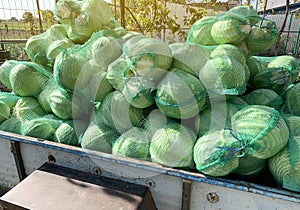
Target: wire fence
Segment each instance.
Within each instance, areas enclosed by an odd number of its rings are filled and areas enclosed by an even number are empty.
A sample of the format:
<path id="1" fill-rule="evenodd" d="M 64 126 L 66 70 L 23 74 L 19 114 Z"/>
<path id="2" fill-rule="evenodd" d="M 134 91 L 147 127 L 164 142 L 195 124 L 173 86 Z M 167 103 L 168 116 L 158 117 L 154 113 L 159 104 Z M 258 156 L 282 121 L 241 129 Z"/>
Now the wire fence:
<path id="1" fill-rule="evenodd" d="M 57 0 L 0 0 L 0 51 L 11 51 L 11 54 L 14 59 L 26 59 L 26 54 L 22 50 L 27 39 L 34 35 L 40 34 L 49 28 L 53 24 L 57 23 L 54 17 L 53 9 Z M 286 26 L 280 39 L 279 54 L 290 54 L 296 56 L 296 57 L 300 55 L 299 43 L 300 23 L 299 13 L 294 15 L 289 15 Z M 274 21 L 279 29 L 283 25 L 284 14 L 268 14 L 266 18 Z M 161 33 L 163 34 L 155 35 L 165 41 L 167 35 L 169 37 L 167 28 Z M 112 9 L 115 14 L 117 10 L 120 10 L 120 5 L 112 5 Z M 275 47 L 264 53 L 270 55 L 274 55 L 275 51 Z M 176 37 L 171 37 L 171 39 L 177 40 Z M 188 32 L 188 29 L 181 29 Z"/>
<path id="2" fill-rule="evenodd" d="M 287 54 L 292 55 L 296 57 L 300 56 L 299 42 L 300 26 L 300 18 L 299 13 L 295 13 L 291 12 L 292 13 L 289 13 L 285 27 L 279 41 L 279 46 L 278 53 L 281 54 Z M 285 14 L 270 14 L 265 16 L 265 18 L 274 21 L 280 30 L 284 20 Z M 267 53 L 271 55 L 275 54 L 275 47 L 272 47 Z"/>
<path id="3" fill-rule="evenodd" d="M 55 4 L 55 0 L 0 0 L 0 40 L 8 42 L 12 41 L 17 42 L 21 42 L 25 40 L 34 35 L 41 33 L 52 25 L 55 21 L 52 10 Z"/>

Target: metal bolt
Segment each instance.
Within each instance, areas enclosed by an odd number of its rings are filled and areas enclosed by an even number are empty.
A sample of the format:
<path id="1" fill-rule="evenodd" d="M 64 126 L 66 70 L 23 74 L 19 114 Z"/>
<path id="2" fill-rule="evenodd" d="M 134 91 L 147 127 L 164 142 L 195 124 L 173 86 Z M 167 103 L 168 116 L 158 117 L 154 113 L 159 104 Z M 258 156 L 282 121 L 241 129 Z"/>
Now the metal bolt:
<path id="1" fill-rule="evenodd" d="M 207 200 L 211 203 L 217 203 L 219 200 L 219 195 L 218 197 L 217 193 L 213 192 L 209 193 L 207 195 Z"/>
<path id="2" fill-rule="evenodd" d="M 148 187 L 152 188 L 156 186 L 156 183 L 151 179 L 147 180 L 146 179 L 145 183 Z"/>
<path id="3" fill-rule="evenodd" d="M 51 163 L 55 163 L 56 161 L 56 159 L 53 155 L 49 154 L 48 157 L 48 161 Z"/>
<path id="4" fill-rule="evenodd" d="M 94 174 L 98 175 L 102 175 L 102 170 L 98 167 L 94 167 L 93 170 Z"/>

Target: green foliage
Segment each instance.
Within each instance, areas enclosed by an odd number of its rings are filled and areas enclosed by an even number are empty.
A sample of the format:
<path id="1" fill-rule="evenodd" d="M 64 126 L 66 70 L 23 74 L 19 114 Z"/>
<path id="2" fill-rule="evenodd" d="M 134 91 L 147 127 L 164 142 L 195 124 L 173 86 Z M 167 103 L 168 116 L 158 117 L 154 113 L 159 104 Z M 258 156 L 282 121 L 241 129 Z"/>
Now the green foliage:
<path id="1" fill-rule="evenodd" d="M 208 8 L 213 8 L 214 11 L 217 12 L 216 1 L 210 1 L 203 6 L 199 7 L 195 7 L 194 4 L 198 1 L 168 0 L 127 0 L 125 3 L 125 21 L 127 30 L 136 31 L 148 36 L 161 36 L 162 33 L 166 33 L 166 29 L 169 29 L 171 34 L 181 39 L 185 39 L 187 34 L 184 28 L 190 28 L 191 25 L 199 19 L 208 14 Z M 178 4 L 185 5 L 186 9 L 186 14 L 183 18 L 182 22 L 179 22 L 179 18 L 175 15 L 171 15 L 171 11 L 167 4 L 174 3 Z M 119 21 L 121 19 L 121 15 L 119 11 L 117 11 L 116 17 Z M 117 5 L 121 2 L 118 0 Z"/>

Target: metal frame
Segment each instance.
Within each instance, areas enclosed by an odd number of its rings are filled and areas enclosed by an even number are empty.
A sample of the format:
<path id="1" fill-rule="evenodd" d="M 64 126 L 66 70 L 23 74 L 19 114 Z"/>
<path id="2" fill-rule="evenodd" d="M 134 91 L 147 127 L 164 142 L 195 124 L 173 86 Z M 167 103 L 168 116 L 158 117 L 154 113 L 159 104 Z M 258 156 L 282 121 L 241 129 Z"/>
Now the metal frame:
<path id="1" fill-rule="evenodd" d="M 127 158 L 112 156 L 114 155 L 87 150 L 80 148 L 47 141 L 42 141 L 38 139 L 5 132 L 0 132 L 0 155 L 6 155 L 4 151 L 5 147 L 1 145 L 7 142 L 19 142 L 26 173 L 30 174 L 37 168 L 44 163 L 50 161 L 60 165 L 107 177 L 118 179 L 132 183 L 148 186 L 159 209 L 216 209 L 220 208 L 225 209 L 240 209 L 247 205 L 252 209 L 300 209 L 300 194 L 273 187 L 269 187 L 243 181 L 233 180 L 215 177 L 204 176 L 203 174 L 170 168 L 159 165 L 154 163 Z M 5 169 L 0 161 L 0 185 L 2 184 L 1 175 Z M 19 180 L 9 180 L 16 185 Z"/>

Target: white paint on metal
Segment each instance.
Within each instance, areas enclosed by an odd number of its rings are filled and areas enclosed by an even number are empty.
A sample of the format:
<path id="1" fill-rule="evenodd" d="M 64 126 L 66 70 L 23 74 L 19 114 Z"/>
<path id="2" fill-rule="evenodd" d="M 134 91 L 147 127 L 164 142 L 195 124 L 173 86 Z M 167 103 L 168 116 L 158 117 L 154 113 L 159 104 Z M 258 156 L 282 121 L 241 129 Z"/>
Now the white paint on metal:
<path id="1" fill-rule="evenodd" d="M 16 166 L 13 155 L 11 151 L 10 141 L 5 140 L 0 138 L 0 185 L 4 187 L 10 188 L 16 185 L 19 181 L 19 179 L 17 171 Z"/>
<path id="2" fill-rule="evenodd" d="M 237 209 L 300 209 L 300 194 L 278 189 L 270 188 L 240 181 L 228 180 L 216 178 L 208 178 L 199 173 L 195 173 L 164 167 L 153 163 L 120 157 L 93 151 L 89 151 L 70 146 L 47 141 L 41 142 L 34 138 L 20 136 L 16 135 L 10 136 L 0 132 L 0 185 L 7 186 L 7 182 L 14 186 L 18 179 L 16 169 L 12 170 L 15 165 L 13 156 L 10 152 L 10 146 L 9 141 L 19 141 L 25 168 L 27 174 L 31 173 L 47 161 L 49 157 L 56 164 L 87 172 L 142 185 L 150 187 L 155 202 L 159 209 L 174 210 L 181 209 L 182 183 L 184 179 L 192 180 L 191 197 L 190 210 L 213 209 L 228 209 L 232 210 Z M 6 169 L 8 173 L 4 172 Z"/>

